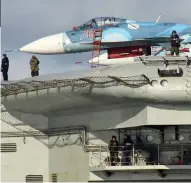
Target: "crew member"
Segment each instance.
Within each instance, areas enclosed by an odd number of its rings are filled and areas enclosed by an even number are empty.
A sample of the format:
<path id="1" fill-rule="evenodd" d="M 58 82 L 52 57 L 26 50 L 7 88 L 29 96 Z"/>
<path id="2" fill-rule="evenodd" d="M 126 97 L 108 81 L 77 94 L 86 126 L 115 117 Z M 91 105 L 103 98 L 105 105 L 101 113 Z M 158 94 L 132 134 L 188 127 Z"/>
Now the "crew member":
<path id="1" fill-rule="evenodd" d="M 123 152 L 122 165 L 129 165 L 130 163 L 130 156 L 129 158 L 130 154 L 131 150 L 132 150 L 132 146 L 133 142 L 130 136 L 126 134 L 124 136 L 123 148 Z"/>
<path id="2" fill-rule="evenodd" d="M 31 68 L 30 66 L 31 71 L 31 75 L 32 77 L 37 76 L 39 76 L 39 61 L 36 57 L 36 56 L 33 55 L 30 61 Z"/>
<path id="3" fill-rule="evenodd" d="M 117 137 L 113 135 L 112 138 L 109 143 L 109 147 L 108 148 L 110 152 L 110 156 L 111 166 L 115 166 L 116 165 L 118 161 L 118 157 L 119 143 L 116 138 Z"/>
<path id="4" fill-rule="evenodd" d="M 145 56 L 150 56 L 152 51 L 151 48 L 151 46 L 147 45 L 145 47 L 144 53 L 145 51 Z"/>
<path id="5" fill-rule="evenodd" d="M 9 60 L 7 56 L 5 55 L 7 54 L 3 54 L 3 57 L 1 67 L 1 73 L 2 71 L 4 81 L 8 81 L 8 76 L 9 64 Z"/>
<path id="6" fill-rule="evenodd" d="M 171 46 L 171 54 L 173 57 L 175 52 L 176 56 L 180 55 L 179 54 L 180 43 L 180 39 L 176 31 L 174 30 L 173 29 L 172 34 L 170 38 Z"/>

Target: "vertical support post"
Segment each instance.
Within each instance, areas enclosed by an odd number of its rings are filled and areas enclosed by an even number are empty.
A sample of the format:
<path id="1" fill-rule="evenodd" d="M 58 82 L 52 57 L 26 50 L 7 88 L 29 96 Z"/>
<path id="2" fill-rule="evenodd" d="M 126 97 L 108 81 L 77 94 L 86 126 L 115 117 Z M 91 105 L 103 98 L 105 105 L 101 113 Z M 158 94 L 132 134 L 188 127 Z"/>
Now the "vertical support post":
<path id="1" fill-rule="evenodd" d="M 100 146 L 100 168 L 101 166 L 101 144 Z"/>
<path id="2" fill-rule="evenodd" d="M 135 152 L 134 151 L 135 151 L 134 146 L 133 144 L 133 165 L 133 167 L 135 163 L 134 161 L 135 155 L 134 157 Z"/>
<path id="3" fill-rule="evenodd" d="M 121 153 L 121 157 L 119 162 L 119 166 L 123 165 L 122 164 L 123 158 L 123 150 Z M 119 149 L 119 146 L 118 147 Z M 118 150 L 118 152 L 119 152 L 119 151 Z"/>
<path id="4" fill-rule="evenodd" d="M 160 145 L 158 143 L 158 166 L 160 163 Z"/>
<path id="5" fill-rule="evenodd" d="M 182 144 L 180 147 L 181 160 L 183 164 L 183 162 L 184 150 L 184 148 Z"/>
<path id="6" fill-rule="evenodd" d="M 121 130 L 119 128 L 118 132 L 119 138 L 119 144 L 121 144 L 121 140 L 120 136 L 121 134 Z"/>
<path id="7" fill-rule="evenodd" d="M 107 157 L 106 155 L 107 159 L 106 161 L 107 163 L 107 167 L 109 163 L 110 166 L 109 162 L 110 162 L 109 156 L 108 149 L 107 147 Z"/>

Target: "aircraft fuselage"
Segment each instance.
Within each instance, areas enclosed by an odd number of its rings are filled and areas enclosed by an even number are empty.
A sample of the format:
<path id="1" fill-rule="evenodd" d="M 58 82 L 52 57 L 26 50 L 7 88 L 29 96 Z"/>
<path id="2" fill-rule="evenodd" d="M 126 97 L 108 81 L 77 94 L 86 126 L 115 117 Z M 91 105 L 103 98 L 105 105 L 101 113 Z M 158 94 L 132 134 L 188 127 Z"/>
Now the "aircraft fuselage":
<path id="1" fill-rule="evenodd" d="M 43 54 L 67 54 L 72 53 L 87 52 L 92 50 L 92 44 L 97 40 L 101 40 L 101 50 L 110 48 L 146 45 L 155 46 L 163 44 L 169 44 L 170 41 L 169 38 L 173 30 L 176 30 L 181 39 L 182 43 L 186 43 L 191 41 L 191 25 L 171 23 L 140 22 L 123 19 L 113 19 L 112 20 L 110 16 L 110 21 L 109 23 L 104 20 L 99 18 L 90 20 L 89 22 L 82 25 L 72 30 L 61 33 L 54 35 L 42 38 L 27 45 L 18 50 L 21 51 L 30 53 Z M 101 29 L 101 36 L 95 39 L 94 34 L 97 29 Z"/>

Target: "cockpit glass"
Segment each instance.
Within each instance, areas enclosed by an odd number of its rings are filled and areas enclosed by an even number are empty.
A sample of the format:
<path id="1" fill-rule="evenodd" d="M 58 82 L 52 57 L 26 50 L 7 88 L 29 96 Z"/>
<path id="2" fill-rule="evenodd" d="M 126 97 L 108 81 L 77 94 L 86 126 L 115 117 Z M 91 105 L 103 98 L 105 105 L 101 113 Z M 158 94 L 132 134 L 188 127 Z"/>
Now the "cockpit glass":
<path id="1" fill-rule="evenodd" d="M 89 20 L 89 21 L 78 27 L 83 28 L 92 28 L 92 20 Z"/>
<path id="2" fill-rule="evenodd" d="M 111 25 L 117 24 L 122 22 L 126 20 L 124 19 L 112 17 L 99 17 L 97 18 L 92 19 L 80 26 L 78 27 L 83 28 L 95 28 L 100 26 Z"/>

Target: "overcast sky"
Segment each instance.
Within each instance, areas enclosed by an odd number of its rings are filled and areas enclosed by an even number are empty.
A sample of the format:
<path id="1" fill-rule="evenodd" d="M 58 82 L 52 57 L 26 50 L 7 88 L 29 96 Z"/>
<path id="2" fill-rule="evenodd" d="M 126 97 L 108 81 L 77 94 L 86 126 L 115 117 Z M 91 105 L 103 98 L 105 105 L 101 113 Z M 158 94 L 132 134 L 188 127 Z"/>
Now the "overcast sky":
<path id="1" fill-rule="evenodd" d="M 52 1 L 44 0 L 2 0 L 1 5 L 2 25 L 1 36 L 2 46 L 1 44 L 2 53 L 6 50 L 17 49 L 33 41 L 42 37 L 66 31 L 71 29 L 75 26 L 83 23 L 94 17 L 101 16 L 112 16 L 134 20 L 149 21 L 156 21 L 157 17 L 162 13 L 161 21 L 168 22 L 191 23 L 191 0 L 186 0 L 182 1 L 178 0 L 103 0 L 50 0 Z M 88 61 L 91 57 L 91 52 L 87 53 L 53 56 L 39 56 L 37 55 L 41 63 L 40 66 L 40 74 L 57 73 L 64 72 L 70 70 L 74 70 L 86 68 L 91 68 L 85 63 L 76 65 L 75 61 Z M 7 53 L 10 61 L 9 80 L 20 79 L 26 77 L 30 77 L 29 62 L 32 54 L 18 52 Z"/>

